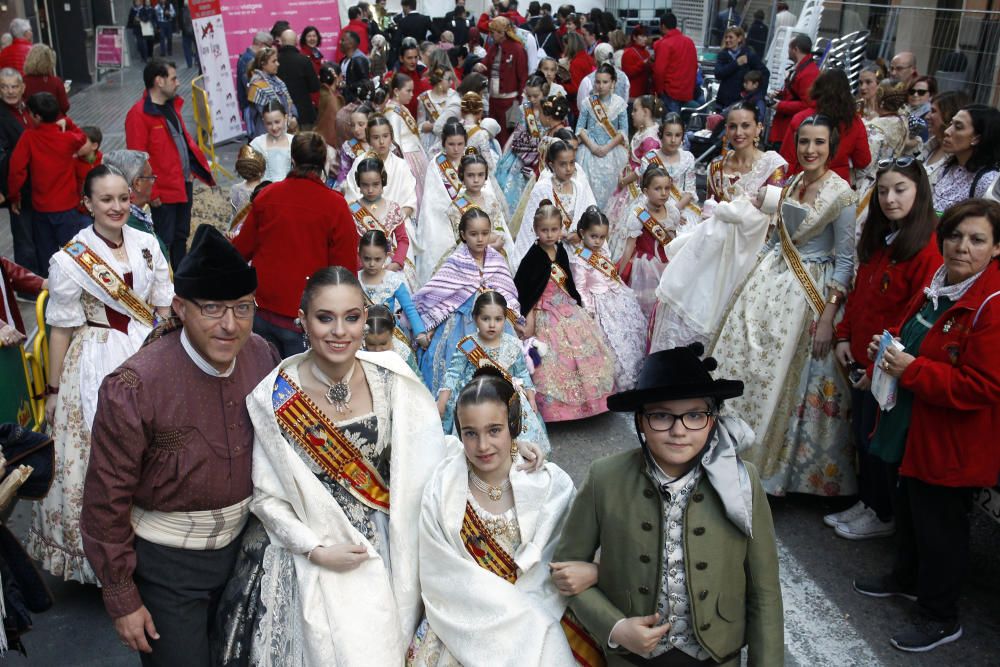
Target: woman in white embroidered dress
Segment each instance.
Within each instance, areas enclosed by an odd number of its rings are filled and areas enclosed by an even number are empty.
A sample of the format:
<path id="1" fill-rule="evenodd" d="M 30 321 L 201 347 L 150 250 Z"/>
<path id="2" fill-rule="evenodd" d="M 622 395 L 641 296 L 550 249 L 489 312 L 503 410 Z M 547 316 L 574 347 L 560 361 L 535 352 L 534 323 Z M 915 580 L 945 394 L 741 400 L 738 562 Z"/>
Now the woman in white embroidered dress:
<path id="1" fill-rule="evenodd" d="M 720 361 L 719 374 L 741 375 L 747 391 L 733 400 L 732 410 L 743 417 L 755 432 L 754 446 L 742 456 L 757 466 L 766 492 L 775 495 L 796 492 L 824 495 L 850 495 L 856 492 L 853 447 L 850 443 L 849 384 L 832 351 L 834 330 L 847 288 L 853 278 L 856 196 L 849 184 L 828 167 L 828 159 L 837 152 L 837 133 L 832 120 L 820 114 L 805 119 L 796 134 L 798 160 L 803 169 L 785 191 L 776 227 L 760 259 L 735 298 L 713 347 Z"/>
<path id="2" fill-rule="evenodd" d="M 129 185 L 119 171 L 103 164 L 90 171 L 84 185 L 84 201 L 95 222 L 77 234 L 68 246 L 55 254 L 50 261 L 46 322 L 50 327 L 46 416 L 55 444 L 55 480 L 44 500 L 34 505 L 26 546 L 30 555 L 55 577 L 95 584 L 99 583 L 84 555 L 79 521 L 90 450 L 90 433 L 96 409 L 99 387 L 104 377 L 137 351 L 152 328 L 154 316 L 167 317 L 173 293 L 168 264 L 155 236 L 129 227 L 130 201 Z M 128 298 L 115 298 L 97 281 L 106 276 L 111 290 L 118 282 L 129 287 Z M 93 269 L 86 269 L 80 264 L 94 260 Z M 107 272 L 97 269 L 102 263 Z"/>
<path id="3" fill-rule="evenodd" d="M 442 130 L 442 149 L 433 159 L 423 179 L 425 196 L 418 218 L 417 254 L 416 258 L 418 283 L 421 287 L 429 280 L 442 260 L 456 245 L 456 232 L 448 222 L 448 214 L 463 185 L 458 174 L 458 168 L 466 148 L 467 137 L 465 128 L 460 120 L 450 120 Z"/>
<path id="4" fill-rule="evenodd" d="M 427 155 L 432 157 L 441 150 L 442 131 L 446 122 L 451 118 L 461 119 L 461 97 L 452 87 L 454 76 L 452 71 L 437 66 L 428 74 L 432 88 L 418 95 L 417 120 L 421 143 Z"/>
<path id="5" fill-rule="evenodd" d="M 566 473 L 550 462 L 538 473 L 529 475 L 518 469 L 519 447 L 512 434 L 521 433 L 521 403 L 510 383 L 485 370 L 459 393 L 456 405 L 456 425 L 464 450 L 441 462 L 426 487 L 420 513 L 419 544 L 420 580 L 426 615 L 413 637 L 405 663 L 410 667 L 453 667 L 481 665 L 504 667 L 572 667 L 576 663 L 560 623 L 567 603 L 549 577 L 549 564 L 576 489 Z"/>
<path id="6" fill-rule="evenodd" d="M 777 152 L 762 152 L 756 148 L 763 131 L 756 104 L 738 103 L 729 108 L 726 119 L 726 135 L 732 149 L 709 166 L 708 192 L 709 198 L 704 207 L 705 220 L 682 233 L 665 248 L 668 261 L 656 290 L 657 299 L 651 328 L 650 351 L 657 351 L 699 342 L 706 344 L 719 327 L 726 306 L 753 266 L 765 241 L 772 215 L 761 210 L 760 195 L 772 187 L 773 198 L 784 183 L 786 162 Z"/>

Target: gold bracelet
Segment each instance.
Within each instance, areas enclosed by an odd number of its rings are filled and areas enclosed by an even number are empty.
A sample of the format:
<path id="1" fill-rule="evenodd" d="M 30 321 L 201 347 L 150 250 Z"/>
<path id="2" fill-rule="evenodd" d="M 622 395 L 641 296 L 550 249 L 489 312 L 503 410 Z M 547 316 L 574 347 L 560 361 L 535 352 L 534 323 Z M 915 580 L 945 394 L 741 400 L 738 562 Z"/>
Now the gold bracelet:
<path id="1" fill-rule="evenodd" d="M 840 302 L 841 298 L 840 294 L 833 293 L 828 297 L 827 302 L 832 305 L 836 305 Z"/>

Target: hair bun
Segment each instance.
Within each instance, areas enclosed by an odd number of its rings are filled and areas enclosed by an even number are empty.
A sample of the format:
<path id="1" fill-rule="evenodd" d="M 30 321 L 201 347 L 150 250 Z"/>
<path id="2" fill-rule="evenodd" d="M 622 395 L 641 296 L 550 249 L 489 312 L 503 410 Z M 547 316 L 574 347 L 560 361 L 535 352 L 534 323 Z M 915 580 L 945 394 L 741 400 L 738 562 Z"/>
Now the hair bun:
<path id="1" fill-rule="evenodd" d="M 539 203 L 538 208 L 541 208 L 545 206 L 552 206 L 554 203 L 550 200 L 546 198 L 547 199 L 542 199 Z"/>

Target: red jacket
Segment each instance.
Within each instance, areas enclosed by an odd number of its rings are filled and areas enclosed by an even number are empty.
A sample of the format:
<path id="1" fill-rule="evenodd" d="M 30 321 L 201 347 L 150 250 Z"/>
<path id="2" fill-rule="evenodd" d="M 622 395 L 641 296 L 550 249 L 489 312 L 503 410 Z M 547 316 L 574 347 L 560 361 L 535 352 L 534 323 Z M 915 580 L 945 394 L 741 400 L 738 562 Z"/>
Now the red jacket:
<path id="1" fill-rule="evenodd" d="M 68 112 L 70 105 L 63 80 L 56 76 L 46 76 L 26 75 L 23 78 L 25 88 L 23 98 L 27 101 L 34 93 L 45 92 L 49 92 L 55 96 L 61 113 L 64 115 Z"/>
<path id="2" fill-rule="evenodd" d="M 828 166 L 851 185 L 851 168 L 866 168 L 872 159 L 865 125 L 859 115 L 855 115 L 852 124 L 846 132 L 841 132 L 837 151 Z M 797 157 L 797 148 L 794 138 L 796 132 L 803 121 L 817 111 L 811 106 L 794 115 L 783 137 L 780 153 L 788 164 L 788 175 L 792 176 L 801 170 Z"/>
<path id="3" fill-rule="evenodd" d="M 630 81 L 629 98 L 633 99 L 650 92 L 650 56 L 647 49 L 632 45 L 623 51 L 621 68 L 625 73 Z"/>
<path id="4" fill-rule="evenodd" d="M 859 363 L 868 365 L 867 348 L 873 336 L 901 322 L 907 313 L 911 301 L 928 283 L 943 261 L 934 235 L 922 250 L 908 260 L 898 263 L 890 260 L 890 247 L 881 248 L 870 260 L 859 264 L 853 288 L 847 297 L 842 320 L 836 327 L 836 339 L 849 341 L 852 356 Z"/>
<path id="5" fill-rule="evenodd" d="M 33 43 L 29 40 L 21 38 L 14 38 L 12 43 L 0 52 L 0 69 L 6 67 L 10 67 L 15 69 L 23 75 L 24 63 Z"/>
<path id="6" fill-rule="evenodd" d="M 349 30 L 356 33 L 359 38 L 359 43 L 358 50 L 367 55 L 369 54 L 370 46 L 368 28 L 368 24 L 360 19 L 355 19 L 350 21 L 341 29 L 341 33 Z M 344 56 L 340 49 L 339 40 L 337 46 L 335 53 L 335 62 L 339 63 Z M 309 53 L 306 53 L 307 48 L 303 48 L 302 52 L 306 55 L 311 57 Z"/>
<path id="7" fill-rule="evenodd" d="M 916 478 L 926 483 L 949 487 L 979 487 L 996 485 L 1000 472 L 1000 449 L 997 439 L 1000 428 L 1000 293 L 987 302 L 988 297 L 1000 291 L 1000 265 L 993 259 L 986 270 L 961 299 L 939 317 L 922 342 L 919 354 L 901 375 L 900 385 L 915 394 L 900 475 Z M 914 317 L 927 301 L 922 292 L 911 301 L 906 320 Z"/>
<path id="8" fill-rule="evenodd" d="M 0 320 L 16 329 L 22 334 L 26 333 L 19 307 L 15 299 L 15 291 L 36 296 L 42 291 L 43 278 L 35 274 L 5 257 L 0 257 L 0 288 L 5 291 L 6 297 L 0 296 Z"/>
<path id="9" fill-rule="evenodd" d="M 794 67 L 786 79 L 785 85 L 779 93 L 771 130 L 770 141 L 777 142 L 782 140 L 792 117 L 801 111 L 813 105 L 808 94 L 813 83 L 820 73 L 819 68 L 811 56 L 807 56 Z"/>
<path id="10" fill-rule="evenodd" d="M 578 89 L 580 84 L 585 77 L 596 70 L 596 65 L 594 59 L 582 49 L 573 58 L 569 63 L 570 81 L 564 84 L 565 89 L 570 97 L 571 105 L 574 105 Z"/>
<path id="11" fill-rule="evenodd" d="M 79 157 L 74 160 L 75 177 L 77 182 L 77 189 L 79 194 L 82 195 L 84 182 L 89 172 L 95 167 L 103 163 L 103 155 L 100 150 L 96 150 L 94 162 L 89 162 Z M 80 211 L 86 213 L 85 209 Z"/>
<path id="12" fill-rule="evenodd" d="M 676 28 L 670 30 L 654 44 L 654 50 L 652 70 L 654 90 L 657 94 L 666 95 L 679 102 L 687 102 L 693 100 L 698 68 L 697 51 L 693 41 Z"/>
<path id="13" fill-rule="evenodd" d="M 10 159 L 8 182 L 8 191 L 11 202 L 18 202 L 30 168 L 32 205 L 35 210 L 46 213 L 61 212 L 76 208 L 80 201 L 75 174 L 75 154 L 86 142 L 86 137 L 78 130 L 68 125 L 65 131 L 54 123 L 43 123 L 37 127 L 26 129 L 19 139 Z"/>
<path id="14" fill-rule="evenodd" d="M 500 54 L 499 77 L 499 92 L 503 94 L 514 93 L 520 94 L 526 83 L 528 75 L 527 57 L 525 49 L 521 43 L 508 37 L 498 46 L 495 42 L 490 45 L 482 62 L 486 69 L 486 77 L 490 77 L 491 68 L 499 50 Z"/>
<path id="15" fill-rule="evenodd" d="M 144 151 L 150 154 L 149 162 L 157 179 L 152 187 L 151 199 L 158 199 L 165 204 L 186 203 L 187 197 L 181 159 L 166 120 L 150 99 L 147 91 L 128 112 L 125 121 L 126 145 L 128 149 Z M 173 106 L 187 144 L 192 175 L 208 185 L 214 186 L 215 182 L 206 158 L 186 129 L 181 112 L 183 101 L 179 96 L 173 99 Z"/>
<path id="16" fill-rule="evenodd" d="M 258 273 L 259 281 L 256 299 L 262 309 L 290 318 L 296 317 L 307 278 L 320 268 L 339 265 L 354 272 L 358 270 L 358 236 L 354 220 L 343 196 L 314 178 L 290 176 L 283 181 L 268 186 L 254 199 L 251 210 L 233 244 L 247 261 L 252 261 Z"/>

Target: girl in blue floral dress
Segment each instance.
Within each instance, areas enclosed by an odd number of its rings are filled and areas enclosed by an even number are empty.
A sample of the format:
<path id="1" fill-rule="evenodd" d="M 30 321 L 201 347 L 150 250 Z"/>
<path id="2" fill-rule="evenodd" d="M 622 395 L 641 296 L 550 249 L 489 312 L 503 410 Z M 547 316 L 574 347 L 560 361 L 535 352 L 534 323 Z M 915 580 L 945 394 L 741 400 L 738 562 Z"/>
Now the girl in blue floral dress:
<path id="1" fill-rule="evenodd" d="M 577 153 L 577 162 L 588 177 L 598 207 L 602 209 L 606 207 L 617 184 L 620 175 L 628 160 L 626 147 L 628 127 L 627 102 L 613 93 L 617 76 L 614 67 L 605 63 L 595 72 L 594 93 L 580 110 L 580 115 L 576 129 L 581 145 Z"/>

